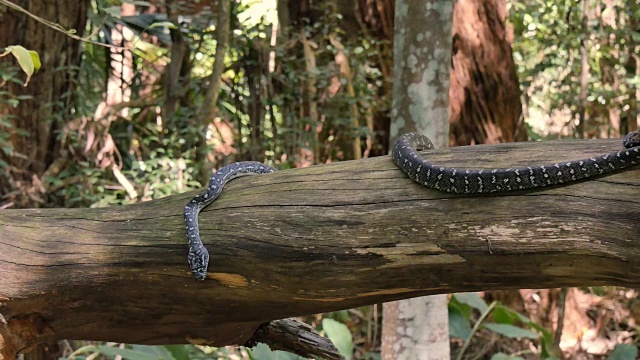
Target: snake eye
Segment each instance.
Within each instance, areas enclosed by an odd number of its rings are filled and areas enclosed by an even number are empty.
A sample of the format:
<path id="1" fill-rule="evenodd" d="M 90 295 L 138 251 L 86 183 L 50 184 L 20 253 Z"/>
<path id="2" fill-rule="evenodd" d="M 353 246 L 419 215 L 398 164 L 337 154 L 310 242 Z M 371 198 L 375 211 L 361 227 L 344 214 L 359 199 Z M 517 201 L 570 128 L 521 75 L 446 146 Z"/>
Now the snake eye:
<path id="1" fill-rule="evenodd" d="M 632 148 L 638 146 L 640 146 L 640 135 L 636 130 L 635 132 L 631 132 L 625 136 L 624 140 L 623 141 L 623 145 L 627 148 Z"/>

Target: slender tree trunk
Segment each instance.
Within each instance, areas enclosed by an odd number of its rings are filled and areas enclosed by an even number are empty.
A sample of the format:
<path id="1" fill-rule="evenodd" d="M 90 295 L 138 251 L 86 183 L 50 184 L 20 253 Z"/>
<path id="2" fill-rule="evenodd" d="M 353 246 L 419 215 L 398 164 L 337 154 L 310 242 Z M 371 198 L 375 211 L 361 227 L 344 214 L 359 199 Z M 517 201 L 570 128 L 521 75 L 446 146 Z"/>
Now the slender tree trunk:
<path id="1" fill-rule="evenodd" d="M 250 44 L 251 47 L 248 53 L 248 60 L 245 68 L 247 75 L 247 85 L 249 89 L 248 114 L 251 123 L 250 132 L 249 151 L 250 159 L 254 161 L 263 162 L 265 155 L 265 137 L 264 133 L 265 125 L 265 92 L 266 79 L 268 75 L 268 54 L 269 48 L 262 39 L 256 38 Z"/>
<path id="2" fill-rule="evenodd" d="M 449 124 L 449 82 L 451 58 L 451 33 L 453 18 L 453 3 L 434 0 L 426 2 L 431 6 L 426 6 L 424 1 L 412 0 L 397 0 L 395 13 L 394 80 L 391 131 L 391 144 L 399 134 L 411 131 L 418 131 L 430 137 L 437 146 L 444 147 L 448 144 Z M 436 295 L 383 304 L 382 359 L 450 359 L 449 349 L 447 295 Z M 424 36 L 425 31 L 429 32 L 431 36 Z"/>
<path id="3" fill-rule="evenodd" d="M 587 112 L 586 114 L 587 104 L 588 84 L 590 68 L 587 47 L 587 40 L 584 36 L 580 41 L 580 50 L 579 48 L 580 56 L 581 69 L 580 78 L 580 88 L 578 110 L 578 123 L 576 127 L 576 134 L 579 139 L 584 137 Z M 588 34 L 588 22 L 589 0 L 583 0 L 582 27 L 582 34 Z"/>
<path id="4" fill-rule="evenodd" d="M 196 122 L 191 126 L 200 126 L 206 134 L 208 127 L 213 123 L 214 117 L 217 111 L 217 105 L 222 77 L 225 66 L 225 57 L 229 40 L 231 8 L 230 0 L 220 0 L 218 3 L 218 10 L 216 34 L 216 50 L 212 72 L 208 78 L 208 85 L 202 105 L 198 110 L 196 116 Z M 201 134 L 198 139 L 197 150 L 198 157 L 201 161 L 200 174 L 201 183 L 206 184 L 211 175 L 211 171 L 212 165 L 208 157 L 208 151 L 205 135 Z"/>
<path id="5" fill-rule="evenodd" d="M 213 117 L 217 109 L 217 103 L 221 81 L 222 74 L 225 66 L 224 61 L 229 40 L 230 22 L 230 0 L 220 0 L 218 3 L 218 11 L 216 35 L 216 52 L 212 72 L 208 78 L 209 82 L 204 101 L 198 116 L 202 125 L 207 126 L 213 121 Z"/>
<path id="6" fill-rule="evenodd" d="M 312 134 L 310 138 L 313 143 L 309 145 L 313 149 L 311 155 L 305 154 L 306 152 L 302 150 L 301 163 L 302 166 L 320 163 L 320 141 L 319 134 L 316 127 L 319 123 L 320 115 L 318 109 L 318 103 L 317 94 L 318 90 L 316 73 L 317 71 L 316 56 L 316 52 L 313 48 L 310 39 L 308 39 L 304 27 L 300 27 L 300 37 L 304 54 L 305 66 L 308 76 L 304 92 L 305 96 L 304 103 L 304 111 L 308 117 L 309 125 L 308 129 Z"/>
<path id="7" fill-rule="evenodd" d="M 189 47 L 179 27 L 178 14 L 179 4 L 177 0 L 168 0 L 166 5 L 167 9 L 168 19 L 179 28 L 169 29 L 171 37 L 171 53 L 170 51 L 171 60 L 165 69 L 164 80 L 164 85 L 165 97 L 162 115 L 167 128 L 174 128 L 175 114 L 178 108 L 180 101 L 180 97 L 184 95 L 182 88 L 183 81 L 180 80 L 186 75 L 184 71 L 189 58 Z"/>

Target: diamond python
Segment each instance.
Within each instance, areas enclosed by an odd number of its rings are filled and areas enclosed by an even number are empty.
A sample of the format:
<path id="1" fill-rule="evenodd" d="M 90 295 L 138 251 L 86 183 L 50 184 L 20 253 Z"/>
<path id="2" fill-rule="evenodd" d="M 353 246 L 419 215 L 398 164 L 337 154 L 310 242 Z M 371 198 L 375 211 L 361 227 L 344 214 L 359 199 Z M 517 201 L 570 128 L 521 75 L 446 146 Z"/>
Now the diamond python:
<path id="1" fill-rule="evenodd" d="M 419 133 L 410 133 L 400 136 L 393 146 L 392 160 L 412 180 L 429 188 L 449 193 L 470 194 L 515 191 L 564 184 L 617 171 L 640 164 L 640 129 L 626 135 L 623 141 L 624 149 L 619 151 L 579 160 L 539 166 L 485 170 L 459 169 L 435 165 L 422 158 L 417 151 L 434 149 L 433 145 L 429 138 Z M 200 238 L 198 224 L 198 213 L 217 198 L 228 181 L 241 176 L 275 172 L 274 168 L 258 162 L 247 161 L 224 166 L 213 174 L 205 191 L 189 201 L 184 210 L 184 215 L 189 245 L 188 260 L 194 277 L 199 280 L 205 280 L 209 261 L 209 255 Z"/>

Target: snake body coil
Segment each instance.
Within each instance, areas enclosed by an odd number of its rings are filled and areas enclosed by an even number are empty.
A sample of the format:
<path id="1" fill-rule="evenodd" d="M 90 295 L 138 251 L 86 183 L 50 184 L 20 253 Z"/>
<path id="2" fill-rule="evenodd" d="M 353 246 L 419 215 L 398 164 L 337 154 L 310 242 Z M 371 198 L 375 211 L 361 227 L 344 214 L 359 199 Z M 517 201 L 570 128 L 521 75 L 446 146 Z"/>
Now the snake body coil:
<path id="1" fill-rule="evenodd" d="M 270 166 L 257 162 L 248 161 L 231 164 L 223 167 L 214 173 L 210 180 L 206 191 L 189 201 L 184 210 L 184 215 L 189 243 L 189 251 L 188 260 L 194 277 L 199 280 L 204 280 L 206 276 L 209 259 L 209 255 L 201 240 L 199 233 L 198 218 L 199 212 L 218 197 L 226 183 L 235 178 L 248 175 L 261 174 L 274 172 L 276 170 Z"/>
<path id="2" fill-rule="evenodd" d="M 626 149 L 586 159 L 532 167 L 481 170 L 459 169 L 435 165 L 423 159 L 417 151 L 434 149 L 433 143 L 425 136 L 418 133 L 410 133 L 403 135 L 395 142 L 392 154 L 393 161 L 408 177 L 418 183 L 433 189 L 445 192 L 465 194 L 487 193 L 522 190 L 563 184 L 624 169 L 635 165 L 640 164 L 640 130 L 629 133 L 622 142 Z"/>
<path id="3" fill-rule="evenodd" d="M 444 192 L 470 194 L 515 191 L 563 184 L 624 169 L 640 163 L 640 130 L 628 134 L 622 142 L 626 149 L 586 159 L 532 167 L 483 170 L 460 169 L 437 166 L 422 158 L 417 151 L 434 149 L 433 143 L 425 136 L 417 133 L 408 133 L 397 139 L 392 152 L 392 158 L 395 164 L 414 181 L 430 188 Z M 192 199 L 185 207 L 184 214 L 189 244 L 188 260 L 194 277 L 199 280 L 205 280 L 209 259 L 209 255 L 200 238 L 198 226 L 198 215 L 201 209 L 213 202 L 220 194 L 225 184 L 232 179 L 241 176 L 274 172 L 275 168 L 256 162 L 239 162 L 221 168 L 211 177 L 206 191 Z"/>

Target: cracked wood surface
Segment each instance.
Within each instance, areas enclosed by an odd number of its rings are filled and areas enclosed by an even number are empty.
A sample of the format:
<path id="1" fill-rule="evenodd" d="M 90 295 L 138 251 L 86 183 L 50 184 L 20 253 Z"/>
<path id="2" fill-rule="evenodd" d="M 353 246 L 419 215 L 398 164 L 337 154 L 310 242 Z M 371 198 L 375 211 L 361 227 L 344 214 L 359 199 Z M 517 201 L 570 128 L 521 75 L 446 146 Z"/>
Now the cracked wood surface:
<path id="1" fill-rule="evenodd" d="M 231 182 L 218 200 L 200 214 L 201 235 L 212 256 L 207 281 L 201 282 L 192 279 L 187 262 L 187 244 L 182 215 L 183 207 L 196 191 L 135 205 L 95 209 L 0 210 L 0 343 L 11 337 L 12 324 L 31 324 L 31 333 L 22 334 L 25 346 L 44 338 L 101 340 L 151 344 L 194 342 L 218 345 L 244 343 L 261 323 L 273 319 L 322 312 L 430 294 L 495 289 L 599 285 L 640 286 L 636 275 L 640 269 L 640 197 L 640 168 L 566 186 L 488 196 L 451 195 L 429 190 L 410 181 L 387 156 L 241 178 Z M 449 166 L 483 168 L 537 165 L 578 159 L 620 149 L 620 139 L 507 144 L 456 148 L 422 153 L 435 163 Z"/>

